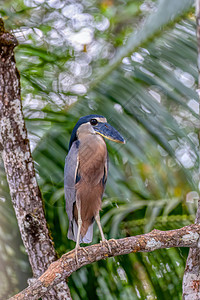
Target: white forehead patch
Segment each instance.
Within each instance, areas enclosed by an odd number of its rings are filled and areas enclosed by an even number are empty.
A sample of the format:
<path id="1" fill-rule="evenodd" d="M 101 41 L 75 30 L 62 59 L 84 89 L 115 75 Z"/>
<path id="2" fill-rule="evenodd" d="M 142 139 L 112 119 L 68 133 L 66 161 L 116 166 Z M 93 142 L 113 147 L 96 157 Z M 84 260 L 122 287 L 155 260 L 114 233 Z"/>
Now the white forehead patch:
<path id="1" fill-rule="evenodd" d="M 96 117 L 97 118 L 93 118 L 95 119 L 99 122 L 103 122 L 103 123 L 107 122 L 107 119 L 106 118 Z"/>

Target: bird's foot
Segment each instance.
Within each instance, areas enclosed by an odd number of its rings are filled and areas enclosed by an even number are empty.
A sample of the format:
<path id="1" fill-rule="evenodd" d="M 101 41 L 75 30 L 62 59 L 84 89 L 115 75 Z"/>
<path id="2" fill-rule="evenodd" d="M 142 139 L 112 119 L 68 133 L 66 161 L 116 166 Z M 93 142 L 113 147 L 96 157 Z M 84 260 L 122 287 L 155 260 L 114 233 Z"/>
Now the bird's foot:
<path id="1" fill-rule="evenodd" d="M 78 258 L 78 251 L 80 247 L 79 245 L 79 247 L 75 247 L 74 251 L 75 253 L 75 260 L 77 265 L 79 265 Z"/>
<path id="2" fill-rule="evenodd" d="M 103 239 L 101 242 L 100 240 L 100 244 L 104 245 L 102 244 L 105 244 L 105 247 L 106 245 L 110 253 L 112 253 L 110 245 L 108 241 L 109 240 Z"/>
<path id="3" fill-rule="evenodd" d="M 75 259 L 78 266 L 79 266 L 78 257 L 78 250 L 83 250 L 84 251 L 86 255 L 88 255 L 88 251 L 83 247 L 77 246 L 79 247 L 75 247 L 74 252 L 75 250 Z"/>
<path id="4" fill-rule="evenodd" d="M 80 247 L 80 249 L 84 251 L 86 255 L 89 255 L 87 249 L 86 251 L 85 247 Z"/>
<path id="5" fill-rule="evenodd" d="M 119 246 L 119 242 L 118 244 L 117 240 L 112 238 L 113 239 L 108 240 L 111 241 L 113 241 L 118 248 Z"/>

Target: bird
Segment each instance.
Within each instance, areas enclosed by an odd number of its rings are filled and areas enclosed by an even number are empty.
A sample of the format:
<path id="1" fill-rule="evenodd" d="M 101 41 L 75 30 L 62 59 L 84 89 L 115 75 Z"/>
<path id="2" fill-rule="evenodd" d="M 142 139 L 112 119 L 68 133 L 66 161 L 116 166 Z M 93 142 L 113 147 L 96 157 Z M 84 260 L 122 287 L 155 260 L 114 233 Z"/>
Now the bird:
<path id="1" fill-rule="evenodd" d="M 109 244 L 105 238 L 100 221 L 99 211 L 101 210 L 102 199 L 106 184 L 108 173 L 108 169 L 109 161 L 105 138 L 112 141 L 124 144 L 125 141 L 121 134 L 107 122 L 107 119 L 103 116 L 95 114 L 91 114 L 80 118 L 73 129 L 69 144 L 69 150 L 65 160 L 64 177 L 64 187 L 66 203 L 66 210 L 69 220 L 68 239 L 72 240 L 76 242 L 75 251 L 76 262 L 78 263 L 77 253 L 81 243 L 91 243 L 93 238 L 93 226 L 95 220 L 97 224 L 101 235 L 102 242 Z"/>

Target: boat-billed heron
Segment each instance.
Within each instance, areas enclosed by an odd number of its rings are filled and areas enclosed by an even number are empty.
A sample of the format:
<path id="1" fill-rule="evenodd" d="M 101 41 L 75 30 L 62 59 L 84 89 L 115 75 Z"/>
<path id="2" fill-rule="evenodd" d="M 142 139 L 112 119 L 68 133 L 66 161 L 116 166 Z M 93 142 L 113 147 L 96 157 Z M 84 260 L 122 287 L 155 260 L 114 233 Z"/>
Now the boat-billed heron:
<path id="1" fill-rule="evenodd" d="M 94 220 L 96 220 L 101 236 L 103 242 L 107 242 L 104 236 L 100 221 L 99 212 L 101 208 L 102 199 L 106 183 L 108 171 L 108 156 L 106 144 L 104 138 L 120 143 L 125 143 L 124 139 L 117 130 L 112 127 L 107 121 L 105 117 L 98 115 L 88 115 L 79 119 L 73 130 L 69 144 L 69 151 L 65 161 L 64 178 L 64 184 L 66 203 L 66 209 L 69 220 L 68 238 L 76 242 L 75 253 L 77 260 L 77 252 L 80 243 L 88 243 L 92 242 L 93 234 L 93 226 Z"/>

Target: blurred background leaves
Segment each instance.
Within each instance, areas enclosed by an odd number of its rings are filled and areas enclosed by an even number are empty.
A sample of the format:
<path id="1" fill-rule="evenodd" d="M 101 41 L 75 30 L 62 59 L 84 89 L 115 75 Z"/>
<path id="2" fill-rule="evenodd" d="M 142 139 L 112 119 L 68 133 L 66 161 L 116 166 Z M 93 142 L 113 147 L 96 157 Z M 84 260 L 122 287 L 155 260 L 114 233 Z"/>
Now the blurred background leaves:
<path id="1" fill-rule="evenodd" d="M 46 216 L 57 252 L 61 255 L 74 247 L 74 243 L 66 239 L 68 224 L 65 208 L 63 182 L 63 169 L 71 132 L 79 117 L 92 113 L 102 114 L 126 138 L 126 145 L 119 145 L 107 141 L 110 160 L 109 176 L 102 207 L 101 218 L 106 238 L 117 238 L 144 233 L 153 229 L 168 230 L 178 228 L 193 222 L 198 198 L 198 150 L 199 110 L 196 90 L 198 73 L 196 65 L 197 55 L 195 19 L 193 1 L 177 0 L 175 6 L 173 1 L 142 1 L 111 1 L 18 0 L 14 1 L 0 2 L 0 13 L 4 20 L 6 28 L 17 37 L 19 44 L 15 51 L 18 69 L 20 70 L 23 108 L 39 183 L 44 199 Z M 73 299 L 170 299 L 181 299 L 181 285 L 188 249 L 164 249 L 149 253 L 138 253 L 110 259 L 93 264 L 78 271 L 68 279 Z M 0 177 L 0 266 L 1 278 L 5 278 L 0 287 L 0 298 L 4 299 L 26 286 L 26 279 L 32 275 L 20 237 L 11 203 L 3 165 L 1 160 Z M 99 242 L 99 232 L 95 225 L 94 243 Z"/>

